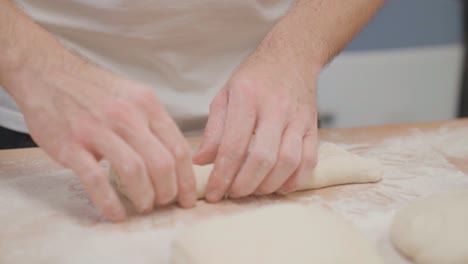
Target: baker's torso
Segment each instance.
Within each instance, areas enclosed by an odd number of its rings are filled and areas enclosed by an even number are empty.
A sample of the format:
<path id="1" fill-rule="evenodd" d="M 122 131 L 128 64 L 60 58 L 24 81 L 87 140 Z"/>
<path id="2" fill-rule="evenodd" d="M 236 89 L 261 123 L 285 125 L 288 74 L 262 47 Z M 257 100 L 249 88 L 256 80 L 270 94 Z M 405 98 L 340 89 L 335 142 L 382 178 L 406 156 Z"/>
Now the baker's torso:
<path id="1" fill-rule="evenodd" d="M 40 0 L 17 0 L 18 4 L 37 22 L 57 37 L 66 46 L 75 50 L 95 63 L 115 72 L 144 83 L 153 88 L 169 112 L 184 131 L 201 130 L 208 115 L 209 104 L 216 93 L 224 84 L 234 70 L 256 46 L 279 18 L 285 14 L 293 0 L 208 0 L 186 1 L 158 0 Z M 27 131 L 21 115 L 9 96 L 3 90 L 0 94 L 0 125 L 19 131 Z"/>

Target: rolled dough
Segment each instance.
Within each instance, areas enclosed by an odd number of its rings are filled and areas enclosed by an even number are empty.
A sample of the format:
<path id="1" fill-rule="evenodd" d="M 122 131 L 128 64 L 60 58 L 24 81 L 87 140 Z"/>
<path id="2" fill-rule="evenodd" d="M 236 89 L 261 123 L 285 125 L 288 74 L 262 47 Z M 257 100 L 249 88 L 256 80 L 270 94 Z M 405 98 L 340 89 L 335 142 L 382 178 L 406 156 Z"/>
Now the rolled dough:
<path id="1" fill-rule="evenodd" d="M 318 163 L 314 171 L 311 171 L 309 176 L 298 190 L 316 189 L 335 185 L 355 183 L 363 183 L 376 182 L 381 180 L 383 169 L 380 163 L 376 160 L 364 158 L 343 149 L 332 143 L 322 143 L 318 150 Z M 194 165 L 194 169 L 196 176 L 197 194 L 199 199 L 204 198 L 206 187 L 213 165 L 200 166 Z M 115 170 L 111 169 L 110 177 L 117 189 L 126 197 L 126 191 Z"/>
<path id="2" fill-rule="evenodd" d="M 440 194 L 432 197 L 417 201 L 398 212 L 395 217 L 391 229 L 391 240 L 397 250 L 405 256 L 418 264 L 457 264 L 468 263 L 468 190 Z"/>
<path id="3" fill-rule="evenodd" d="M 366 239 L 351 226 L 338 216 L 318 206 L 306 207 L 295 205 L 276 205 L 231 216 L 217 217 L 200 223 L 182 232 L 173 242 L 171 264 L 237 264 L 242 263 L 251 264 L 281 264 L 290 263 L 299 264 L 303 263 L 340 264 L 356 263 L 365 264 L 383 264 L 383 261 Z"/>

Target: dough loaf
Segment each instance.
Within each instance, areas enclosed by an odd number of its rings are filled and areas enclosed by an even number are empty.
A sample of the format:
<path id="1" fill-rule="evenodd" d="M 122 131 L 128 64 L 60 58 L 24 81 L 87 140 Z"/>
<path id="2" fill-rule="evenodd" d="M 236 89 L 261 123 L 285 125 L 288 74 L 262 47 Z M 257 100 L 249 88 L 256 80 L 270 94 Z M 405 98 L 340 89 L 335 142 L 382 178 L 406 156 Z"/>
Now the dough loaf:
<path id="1" fill-rule="evenodd" d="M 331 143 L 323 143 L 318 150 L 318 163 L 315 169 L 310 174 L 303 186 L 300 186 L 299 190 L 316 189 L 335 185 L 355 183 L 363 183 L 376 182 L 381 180 L 383 169 L 380 163 L 376 160 L 364 158 L 344 150 L 336 145 Z M 194 170 L 196 175 L 197 187 L 197 194 L 199 199 L 204 198 L 206 187 L 213 165 L 200 166 L 194 165 Z M 119 191 L 126 196 L 125 186 L 123 186 L 116 172 L 111 168 L 110 177 Z"/>
<path id="2" fill-rule="evenodd" d="M 204 221 L 182 232 L 173 242 L 171 264 L 237 264 L 241 263 L 250 264 L 283 264 L 287 263 L 302 264 L 318 263 L 323 264 L 347 264 L 351 263 L 368 264 L 380 264 L 384 263 L 375 250 L 364 237 L 340 217 L 318 206 L 306 207 L 295 205 L 275 205 L 268 207 L 235 215 L 218 217 Z"/>
<path id="3" fill-rule="evenodd" d="M 468 190 L 440 194 L 432 197 L 417 201 L 398 212 L 395 217 L 390 232 L 392 242 L 397 250 L 417 264 L 463 264 L 468 263 Z"/>

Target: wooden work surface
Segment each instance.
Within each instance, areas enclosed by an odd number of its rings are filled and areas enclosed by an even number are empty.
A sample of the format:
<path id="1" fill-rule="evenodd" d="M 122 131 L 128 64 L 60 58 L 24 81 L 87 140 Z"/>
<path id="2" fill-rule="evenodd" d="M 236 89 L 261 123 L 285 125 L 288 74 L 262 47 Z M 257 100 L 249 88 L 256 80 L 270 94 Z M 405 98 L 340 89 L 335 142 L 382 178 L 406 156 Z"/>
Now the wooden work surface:
<path id="1" fill-rule="evenodd" d="M 384 180 L 375 184 L 346 185 L 292 194 L 285 197 L 275 196 L 225 201 L 218 204 L 210 204 L 200 201 L 195 209 L 185 210 L 175 207 L 160 209 L 146 217 L 133 217 L 125 223 L 113 224 L 102 219 L 91 204 L 77 177 L 70 171 L 62 168 L 53 162 L 39 149 L 6 150 L 0 152 L 0 263 L 169 263 L 170 243 L 181 228 L 215 215 L 229 214 L 261 207 L 269 204 L 289 202 L 307 205 L 318 203 L 342 215 L 368 237 L 388 263 L 410 263 L 398 256 L 391 246 L 388 237 L 388 229 L 395 212 L 410 201 L 436 193 L 468 187 L 468 120 L 453 120 L 448 122 L 342 129 L 324 129 L 319 132 L 320 141 L 334 142 L 353 152 L 378 159 L 385 165 Z M 195 148 L 201 138 L 190 138 L 191 142 Z"/>

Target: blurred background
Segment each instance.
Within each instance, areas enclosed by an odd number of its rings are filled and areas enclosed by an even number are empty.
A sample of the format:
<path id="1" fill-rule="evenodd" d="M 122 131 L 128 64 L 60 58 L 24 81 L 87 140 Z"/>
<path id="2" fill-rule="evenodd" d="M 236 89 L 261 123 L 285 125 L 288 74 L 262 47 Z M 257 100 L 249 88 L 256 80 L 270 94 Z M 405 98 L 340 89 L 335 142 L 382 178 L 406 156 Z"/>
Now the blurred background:
<path id="1" fill-rule="evenodd" d="M 464 89 L 465 83 L 464 78 L 465 62 L 464 33 L 467 29 L 464 25 L 464 2 L 460 0 L 387 0 L 384 6 L 377 15 L 348 47 L 345 51 L 341 54 L 325 69 L 319 82 L 318 101 L 322 127 L 344 127 L 393 123 L 444 120 L 462 115 L 468 116 L 468 88 Z"/>

